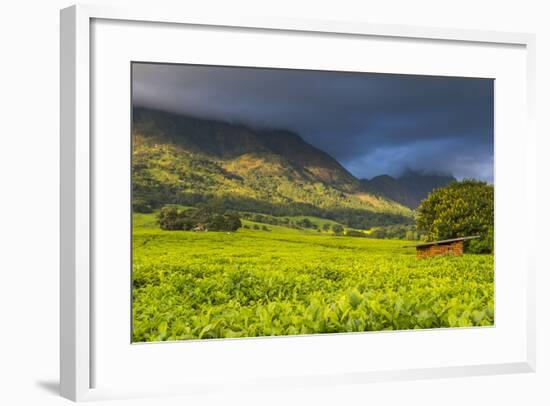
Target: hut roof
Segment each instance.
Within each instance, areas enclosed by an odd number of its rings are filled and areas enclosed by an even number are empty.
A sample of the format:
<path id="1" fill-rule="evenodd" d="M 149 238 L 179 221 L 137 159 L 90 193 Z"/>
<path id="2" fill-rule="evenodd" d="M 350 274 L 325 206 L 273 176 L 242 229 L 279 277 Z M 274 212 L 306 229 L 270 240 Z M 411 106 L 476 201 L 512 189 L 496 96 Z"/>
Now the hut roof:
<path id="1" fill-rule="evenodd" d="M 421 247 L 435 245 L 439 245 L 446 244 L 458 241 L 462 241 L 480 238 L 480 237 L 481 236 L 477 235 L 475 236 L 461 237 L 457 238 L 442 240 L 423 243 L 410 245 L 403 246 L 403 248 L 416 247 Z"/>

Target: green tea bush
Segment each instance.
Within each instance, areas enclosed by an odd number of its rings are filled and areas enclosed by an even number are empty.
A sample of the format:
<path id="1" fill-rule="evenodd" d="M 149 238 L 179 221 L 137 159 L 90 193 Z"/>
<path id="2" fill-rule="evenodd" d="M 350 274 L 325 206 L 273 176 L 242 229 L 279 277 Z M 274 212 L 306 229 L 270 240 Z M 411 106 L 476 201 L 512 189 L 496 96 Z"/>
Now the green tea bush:
<path id="1" fill-rule="evenodd" d="M 493 255 L 465 255 L 461 257 L 438 257 L 417 261 L 413 248 L 402 248 L 403 241 L 351 238 L 318 233 L 313 230 L 297 230 L 276 226 L 268 233 L 250 228 L 242 228 L 236 233 L 196 233 L 184 231 L 165 231 L 150 226 L 149 215 L 140 215 L 139 220 L 134 221 L 133 244 L 133 342 L 153 341 L 372 331 L 477 326 L 489 326 L 494 324 Z"/>

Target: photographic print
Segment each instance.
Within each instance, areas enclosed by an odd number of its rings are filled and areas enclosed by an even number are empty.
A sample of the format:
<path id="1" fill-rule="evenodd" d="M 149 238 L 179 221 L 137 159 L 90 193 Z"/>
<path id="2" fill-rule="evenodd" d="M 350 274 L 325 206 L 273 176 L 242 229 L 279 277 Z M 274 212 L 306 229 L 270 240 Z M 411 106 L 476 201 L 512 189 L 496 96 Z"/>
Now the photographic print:
<path id="1" fill-rule="evenodd" d="M 494 326 L 494 165 L 494 79 L 395 74 L 133 62 L 132 68 L 132 342 L 149 342 L 399 330 Z"/>

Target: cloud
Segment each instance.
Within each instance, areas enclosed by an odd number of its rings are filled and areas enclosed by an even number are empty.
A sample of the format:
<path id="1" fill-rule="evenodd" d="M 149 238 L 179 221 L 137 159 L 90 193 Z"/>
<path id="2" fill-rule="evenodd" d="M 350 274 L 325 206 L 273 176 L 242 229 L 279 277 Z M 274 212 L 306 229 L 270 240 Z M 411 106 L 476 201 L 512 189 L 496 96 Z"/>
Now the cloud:
<path id="1" fill-rule="evenodd" d="M 332 155 L 357 177 L 370 177 L 384 173 L 397 174 L 407 168 L 452 173 L 458 178 L 471 177 L 493 181 L 493 79 L 487 79 L 318 71 L 139 63 L 133 65 L 133 101 L 135 105 L 194 115 L 201 117 L 243 123 L 255 127 L 282 128 L 296 131 L 307 141 Z"/>

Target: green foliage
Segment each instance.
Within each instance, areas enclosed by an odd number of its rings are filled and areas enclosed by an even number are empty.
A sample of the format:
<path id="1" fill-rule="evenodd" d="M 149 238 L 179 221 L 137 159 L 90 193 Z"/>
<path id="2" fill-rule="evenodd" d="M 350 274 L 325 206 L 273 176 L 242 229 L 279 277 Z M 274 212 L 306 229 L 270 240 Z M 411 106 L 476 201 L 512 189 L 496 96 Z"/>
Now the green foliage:
<path id="1" fill-rule="evenodd" d="M 332 227 L 332 231 L 333 231 L 335 235 L 342 235 L 344 231 L 344 229 L 341 225 L 337 224 L 334 224 Z"/>
<path id="2" fill-rule="evenodd" d="M 235 213 L 226 213 L 224 217 L 225 217 L 226 228 L 230 231 L 235 231 L 242 227 L 242 222 L 241 224 L 240 217 Z"/>
<path id="3" fill-rule="evenodd" d="M 493 251 L 494 203 L 494 187 L 484 182 L 473 180 L 464 180 L 459 182 L 453 182 L 448 186 L 434 190 L 421 204 L 418 209 L 416 221 L 418 230 L 425 235 L 426 240 L 438 240 L 476 235 L 480 235 L 481 239 L 467 242 L 466 248 L 467 252 L 485 253 Z"/>
<path id="4" fill-rule="evenodd" d="M 345 232 L 345 235 L 349 237 L 356 237 L 365 238 L 366 236 L 367 235 L 363 232 L 356 230 L 354 230 L 350 229 Z"/>
<path id="5" fill-rule="evenodd" d="M 132 204 L 132 208 L 133 212 L 138 213 L 152 213 L 153 209 L 150 204 L 146 203 L 144 200 L 140 199 L 133 199 Z"/>
<path id="6" fill-rule="evenodd" d="M 239 216 L 234 213 L 229 213 L 221 214 L 212 212 L 207 209 L 194 209 L 180 210 L 175 206 L 165 206 L 160 211 L 158 215 L 158 221 L 159 225 L 162 230 L 192 230 L 196 228 L 212 231 L 237 231 L 242 225 Z"/>
<path id="7" fill-rule="evenodd" d="M 153 215 L 134 215 L 133 249 L 133 342 L 153 341 L 370 331 L 494 325 L 493 255 L 465 255 L 461 257 L 438 257 L 416 261 L 414 249 L 403 249 L 400 241 L 339 237 L 329 234 L 272 225 L 270 233 L 244 228 L 237 233 L 195 233 L 187 231 L 164 231 L 151 226 Z"/>
<path id="8" fill-rule="evenodd" d="M 178 211 L 177 207 L 172 206 L 168 206 L 161 209 L 158 215 L 158 220 L 160 228 L 164 230 L 180 230 L 184 229 L 189 230 L 194 226 L 192 222 L 188 227 L 184 227 L 184 222 L 187 218 L 183 212 Z"/>
<path id="9" fill-rule="evenodd" d="M 315 224 L 308 218 L 306 217 L 296 222 L 296 225 L 303 228 L 315 228 Z"/>
<path id="10" fill-rule="evenodd" d="M 333 221 L 321 218 L 310 216 L 288 216 L 280 217 L 267 214 L 244 212 L 239 212 L 239 216 L 244 219 L 258 223 L 262 223 L 300 229 L 313 229 L 317 230 L 321 228 L 325 231 L 329 231 L 332 224 L 339 224 Z"/>
<path id="11" fill-rule="evenodd" d="M 395 239 L 418 240 L 418 234 L 414 225 L 392 225 L 390 226 L 373 227 L 368 231 L 367 236 L 371 238 L 384 239 Z"/>
<path id="12" fill-rule="evenodd" d="M 487 232 L 486 236 L 484 238 L 467 241 L 466 250 L 471 253 L 477 254 L 486 253 L 490 253 L 494 251 L 494 232 L 492 227 Z"/>

